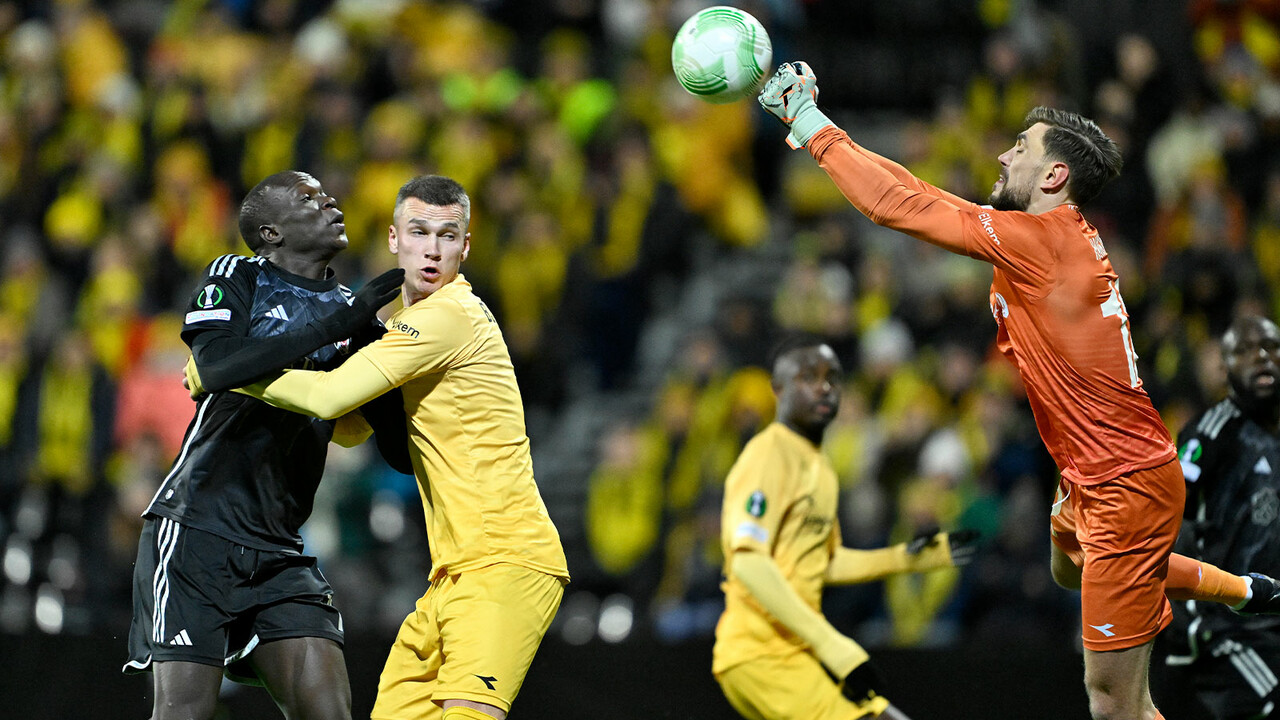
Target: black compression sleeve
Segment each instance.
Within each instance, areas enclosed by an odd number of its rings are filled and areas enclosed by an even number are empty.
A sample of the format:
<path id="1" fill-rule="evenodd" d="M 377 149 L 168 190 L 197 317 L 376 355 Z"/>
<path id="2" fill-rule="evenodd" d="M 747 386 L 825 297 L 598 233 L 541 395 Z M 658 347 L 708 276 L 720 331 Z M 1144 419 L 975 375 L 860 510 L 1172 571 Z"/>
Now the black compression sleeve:
<path id="1" fill-rule="evenodd" d="M 403 397 L 401 389 L 397 387 L 367 402 L 359 408 L 360 412 L 374 432 L 374 439 L 379 452 L 390 467 L 406 475 L 414 475 L 409 449 L 408 425 L 403 406 Z"/>
<path id="2" fill-rule="evenodd" d="M 315 327 L 310 325 L 266 338 L 247 337 L 217 330 L 201 332 L 193 339 L 191 348 L 199 371 L 201 383 L 207 392 L 219 392 L 248 385 L 284 368 L 326 344 L 322 335 Z"/>

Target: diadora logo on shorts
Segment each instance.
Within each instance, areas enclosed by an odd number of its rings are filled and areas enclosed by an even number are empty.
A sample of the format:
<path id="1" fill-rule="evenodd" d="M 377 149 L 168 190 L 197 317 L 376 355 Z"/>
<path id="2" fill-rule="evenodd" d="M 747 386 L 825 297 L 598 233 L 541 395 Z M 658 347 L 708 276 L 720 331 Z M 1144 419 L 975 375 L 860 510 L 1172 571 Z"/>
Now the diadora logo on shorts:
<path id="1" fill-rule="evenodd" d="M 1111 623 L 1107 623 L 1103 625 L 1090 625 L 1093 629 L 1097 630 L 1107 637 L 1112 637 L 1116 634 L 1110 630 L 1115 626 Z"/>
<path id="2" fill-rule="evenodd" d="M 485 683 L 486 687 L 491 690 L 495 689 L 495 685 L 493 684 L 497 682 L 496 677 L 490 676 L 483 676 L 478 674 L 474 676 L 476 677 Z"/>

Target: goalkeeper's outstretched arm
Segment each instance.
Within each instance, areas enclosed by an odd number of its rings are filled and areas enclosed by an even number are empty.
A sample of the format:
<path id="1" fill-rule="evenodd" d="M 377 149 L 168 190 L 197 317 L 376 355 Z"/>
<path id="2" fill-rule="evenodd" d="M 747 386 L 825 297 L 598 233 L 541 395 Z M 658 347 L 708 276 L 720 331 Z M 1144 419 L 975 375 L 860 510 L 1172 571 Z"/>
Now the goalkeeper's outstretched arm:
<path id="1" fill-rule="evenodd" d="M 857 146 L 815 105 L 818 94 L 816 77 L 805 62 L 784 63 L 765 85 L 758 98 L 762 107 L 789 127 L 788 143 L 795 147 L 806 146 L 849 201 L 873 222 L 909 234 L 955 253 L 967 255 L 961 211 L 973 207 L 972 203 L 920 181 L 899 165 Z"/>

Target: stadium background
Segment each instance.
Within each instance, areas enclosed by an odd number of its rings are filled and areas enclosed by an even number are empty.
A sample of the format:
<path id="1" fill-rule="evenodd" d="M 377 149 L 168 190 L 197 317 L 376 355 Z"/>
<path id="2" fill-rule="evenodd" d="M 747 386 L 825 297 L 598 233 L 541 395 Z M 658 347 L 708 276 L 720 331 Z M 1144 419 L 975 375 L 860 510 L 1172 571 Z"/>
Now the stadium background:
<path id="1" fill-rule="evenodd" d="M 242 0 L 0 2 L 0 641 L 2 713 L 28 718 L 143 717 L 149 710 L 149 679 L 120 677 L 139 516 L 170 464 L 193 407 L 181 387 L 180 311 L 203 265 L 223 252 L 245 252 L 233 225 L 239 197 L 262 176 L 287 167 L 313 172 L 341 202 L 352 244 L 335 266 L 352 287 L 391 265 L 383 242 L 396 188 L 426 170 L 456 177 L 473 195 L 473 247 L 465 272 L 500 317 L 524 393 L 538 481 L 567 546 L 574 582 L 515 709 L 516 717 L 732 718 L 709 673 L 710 636 L 717 612 L 719 485 L 742 443 L 773 414 L 764 359 L 771 341 L 788 329 L 827 334 L 851 371 L 841 414 L 826 440 L 842 481 L 845 543 L 867 547 L 899 540 L 928 525 L 981 528 L 985 552 L 967 569 L 830 592 L 825 612 L 871 649 L 891 678 L 893 700 L 915 718 L 1084 718 L 1075 596 L 1054 587 L 1047 571 L 1046 512 L 1054 477 L 1013 370 L 993 352 L 987 267 L 879 229 L 853 212 L 806 155 L 786 152 L 780 129 L 751 103 L 710 107 L 680 92 L 669 72 L 669 41 L 682 20 L 707 3 L 678 0 L 492 0 L 473 2 Z M 735 3 L 761 18 L 774 39 L 775 61 L 805 58 L 821 78 L 822 104 L 856 139 L 968 198 L 984 198 L 1026 109 L 1044 103 L 1090 113 L 1123 148 L 1127 170 L 1088 210 L 1121 274 L 1146 387 L 1171 428 L 1224 392 L 1214 339 L 1236 312 L 1276 314 L 1280 294 L 1280 4 L 1270 0 L 761 0 Z M 305 538 L 334 586 L 347 623 L 356 717 L 367 714 L 384 649 L 424 584 L 429 562 L 415 486 L 360 449 L 334 449 Z M 263 693 L 227 689 L 227 718 L 278 717 Z M 1196 716 L 1160 667 L 1153 674 L 1170 717 Z"/>

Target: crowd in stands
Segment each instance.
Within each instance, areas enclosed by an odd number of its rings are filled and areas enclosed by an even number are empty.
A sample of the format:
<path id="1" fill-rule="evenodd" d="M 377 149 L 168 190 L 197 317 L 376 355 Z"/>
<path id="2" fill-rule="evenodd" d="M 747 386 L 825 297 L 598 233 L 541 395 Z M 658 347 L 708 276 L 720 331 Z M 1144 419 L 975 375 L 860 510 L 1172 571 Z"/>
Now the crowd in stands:
<path id="1" fill-rule="evenodd" d="M 333 267 L 352 288 L 392 265 L 384 240 L 397 188 L 426 171 L 455 177 L 472 194 L 472 250 L 463 272 L 499 316 L 524 394 L 540 485 L 566 542 L 575 579 L 558 622 L 570 641 L 623 637 L 630 626 L 671 641 L 710 633 L 719 611 L 719 487 L 743 443 L 773 417 L 767 349 L 787 331 L 827 336 L 849 370 L 843 405 L 825 447 L 843 482 L 841 523 L 846 544 L 868 547 L 902 540 L 929 526 L 982 530 L 984 551 L 971 567 L 830 592 L 827 616 L 866 643 L 917 646 L 980 638 L 987 633 L 1070 642 L 1078 624 L 1075 596 L 1051 584 L 1046 517 L 1055 478 L 1015 372 L 993 349 L 988 267 L 877 228 L 855 213 L 806 154 L 786 151 L 782 131 L 751 103 L 707 105 L 678 89 L 669 70 L 670 41 L 682 20 L 705 3 L 682 0 L 573 0 L 465 2 L 242 0 L 0 2 L 0 632 L 86 633 L 128 627 L 131 566 L 143 510 L 172 463 L 194 407 L 182 386 L 181 314 L 206 263 L 225 252 L 248 253 L 235 231 L 239 198 L 263 176 L 291 167 L 315 174 L 344 210 L 350 245 Z M 854 3 L 761 0 L 741 3 L 770 28 L 778 61 L 804 56 L 815 68 L 833 117 L 858 140 L 961 196 L 983 200 L 1027 109 L 1042 103 L 1094 116 L 1125 153 L 1126 171 L 1085 214 L 1098 227 L 1121 278 L 1144 384 L 1172 430 L 1225 391 L 1215 340 L 1236 313 L 1280 314 L 1280 11 L 1267 0 L 1191 0 L 1179 11 L 1141 12 L 1148 3 L 979 0 Z M 306 536 L 351 623 L 393 628 L 420 593 L 429 563 L 415 481 L 386 469 L 370 450 L 334 448 Z M 946 55 L 894 56 L 895 38 L 924 37 Z M 1104 25 L 1058 7 L 1070 4 L 1149 21 Z M 948 62 L 920 73 L 919 57 Z"/>

